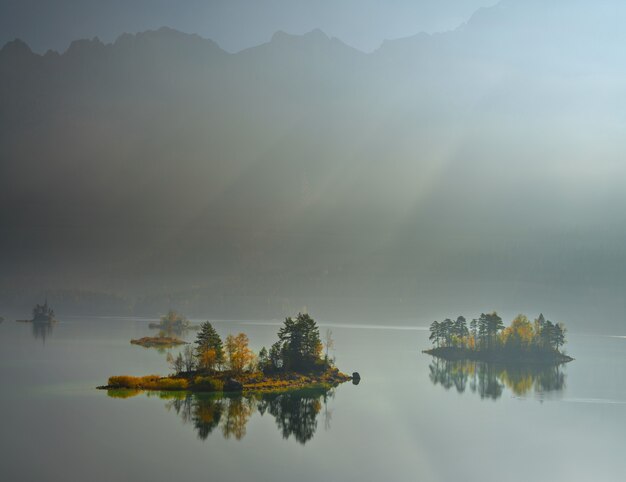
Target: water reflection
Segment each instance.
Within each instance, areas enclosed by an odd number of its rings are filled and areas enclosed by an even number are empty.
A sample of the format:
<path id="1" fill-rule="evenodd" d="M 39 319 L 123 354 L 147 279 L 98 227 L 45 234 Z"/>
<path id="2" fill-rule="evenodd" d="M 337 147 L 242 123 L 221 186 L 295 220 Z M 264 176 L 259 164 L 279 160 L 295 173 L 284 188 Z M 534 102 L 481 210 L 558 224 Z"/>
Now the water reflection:
<path id="1" fill-rule="evenodd" d="M 450 361 L 434 358 L 429 367 L 430 373 L 429 377 L 433 384 L 442 386 L 447 390 L 454 387 L 458 393 L 463 393 L 469 388 L 470 392 L 478 394 L 481 399 L 489 399 L 496 400 L 500 398 L 506 389 L 510 390 L 514 395 L 519 397 L 533 395 L 543 398 L 557 395 L 564 390 L 566 376 L 562 365 L 509 365 L 495 364 L 473 361 Z"/>
<path id="2" fill-rule="evenodd" d="M 330 412 L 327 406 L 328 400 L 334 396 L 333 389 L 315 388 L 288 392 L 238 395 L 201 394 L 188 392 L 145 392 L 149 396 L 157 396 L 165 400 L 167 410 L 176 413 L 184 423 L 192 426 L 201 440 L 206 440 L 212 433 L 219 431 L 225 439 L 243 440 L 248 422 L 256 413 L 260 416 L 268 414 L 274 418 L 278 429 L 285 440 L 292 437 L 301 444 L 305 444 L 312 439 L 317 429 L 319 415 L 323 414 L 326 429 L 330 428 Z M 108 390 L 108 396 L 116 398 L 127 398 L 139 395 L 142 391 L 124 390 Z"/>
<path id="3" fill-rule="evenodd" d="M 35 339 L 41 339 L 45 345 L 46 338 L 50 336 L 52 333 L 54 325 L 54 322 L 31 322 L 32 328 L 32 334 Z"/>

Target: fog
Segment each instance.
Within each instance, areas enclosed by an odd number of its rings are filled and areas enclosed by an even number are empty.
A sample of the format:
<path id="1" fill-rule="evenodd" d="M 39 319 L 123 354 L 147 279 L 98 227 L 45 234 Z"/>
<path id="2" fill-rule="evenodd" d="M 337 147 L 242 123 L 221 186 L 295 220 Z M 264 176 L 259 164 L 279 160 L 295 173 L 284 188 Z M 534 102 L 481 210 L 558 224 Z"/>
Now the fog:
<path id="1" fill-rule="evenodd" d="M 77 40 L 63 53 L 34 54 L 24 42 L 7 43 L 0 54 L 0 306 L 19 311 L 33 305 L 33 297 L 47 293 L 66 311 L 155 313 L 172 307 L 202 317 L 278 318 L 305 307 L 323 319 L 413 320 L 497 310 L 507 316 L 541 311 L 576 330 L 623 334 L 626 223 L 624 211 L 625 95 L 624 6 L 621 2 L 541 1 L 507 0 L 480 10 L 456 30 L 387 41 L 368 54 L 319 29 L 300 36 L 276 32 L 269 42 L 233 54 L 207 39 L 166 28 L 121 36 L 107 45 L 97 40 Z"/>

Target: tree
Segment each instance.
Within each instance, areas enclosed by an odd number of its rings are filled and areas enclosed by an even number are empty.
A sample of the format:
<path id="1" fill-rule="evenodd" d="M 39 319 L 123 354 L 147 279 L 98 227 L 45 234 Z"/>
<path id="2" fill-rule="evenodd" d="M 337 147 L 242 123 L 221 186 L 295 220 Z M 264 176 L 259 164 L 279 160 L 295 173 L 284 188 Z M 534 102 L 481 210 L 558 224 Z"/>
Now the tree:
<path id="1" fill-rule="evenodd" d="M 517 349 L 528 349 L 533 342 L 534 336 L 534 331 L 533 326 L 525 315 L 519 314 L 511 323 L 511 325 L 504 330 L 502 338 L 507 347 Z"/>
<path id="2" fill-rule="evenodd" d="M 217 365 L 217 354 L 216 350 L 212 348 L 209 348 L 195 355 L 198 359 L 197 363 L 199 368 L 208 372 L 212 372 L 216 369 Z"/>
<path id="3" fill-rule="evenodd" d="M 184 369 L 184 360 L 182 354 L 178 353 L 177 357 L 173 357 L 173 356 L 169 351 L 166 357 L 166 361 L 170 364 L 170 366 L 176 375 L 180 374 Z"/>
<path id="4" fill-rule="evenodd" d="M 565 337 L 566 329 L 562 323 L 556 323 L 554 326 L 554 333 L 552 337 L 552 344 L 556 350 L 559 350 L 561 346 L 565 345 Z"/>
<path id="5" fill-rule="evenodd" d="M 178 313 L 172 310 L 170 310 L 167 314 L 161 317 L 160 322 L 160 326 L 161 330 L 167 334 L 168 336 L 172 336 L 174 332 L 181 332 L 188 329 L 190 325 L 190 323 L 185 317 Z"/>
<path id="6" fill-rule="evenodd" d="M 505 328 L 501 318 L 495 312 L 488 314 L 481 314 L 478 322 L 479 324 L 479 336 L 481 340 L 481 345 L 486 344 L 488 349 L 492 349 L 495 345 L 498 332 Z"/>
<path id="7" fill-rule="evenodd" d="M 183 363 L 184 371 L 191 372 L 195 367 L 196 363 L 193 349 L 190 345 L 186 345 L 183 351 Z"/>
<path id="8" fill-rule="evenodd" d="M 540 336 L 541 343 L 543 347 L 548 347 L 558 351 L 560 347 L 565 344 L 565 333 L 566 331 L 562 323 L 557 323 L 555 324 L 548 320 L 546 320 L 542 330 Z"/>
<path id="9" fill-rule="evenodd" d="M 441 331 L 442 337 L 445 342 L 445 346 L 452 346 L 452 341 L 454 326 L 454 322 L 450 319 L 445 319 L 442 323 L 441 327 Z"/>
<path id="10" fill-rule="evenodd" d="M 466 320 L 463 316 L 459 316 L 454 323 L 453 330 L 453 335 L 455 339 L 455 344 L 463 344 L 463 340 L 469 335 L 469 331 L 467 327 Z"/>
<path id="11" fill-rule="evenodd" d="M 329 364 L 329 350 L 335 349 L 334 348 L 334 340 L 332 330 L 328 327 L 325 332 L 324 340 L 325 352 L 325 359 Z"/>
<path id="12" fill-rule="evenodd" d="M 259 368 L 261 371 L 265 371 L 269 364 L 271 363 L 268 351 L 265 347 L 262 347 L 258 355 L 258 364 Z"/>
<path id="13" fill-rule="evenodd" d="M 320 359 L 322 345 L 319 334 L 319 330 L 314 320 L 307 314 L 299 313 L 296 319 L 286 318 L 283 326 L 279 331 L 278 335 L 281 346 L 284 367 L 292 370 L 309 369 L 314 367 L 316 361 Z"/>
<path id="14" fill-rule="evenodd" d="M 471 320 L 470 325 L 470 332 L 473 337 L 476 338 L 478 333 L 478 320 L 475 318 Z"/>
<path id="15" fill-rule="evenodd" d="M 441 332 L 441 326 L 439 322 L 437 321 L 433 321 L 430 326 L 430 333 L 429 340 L 438 347 L 440 346 Z"/>
<path id="16" fill-rule="evenodd" d="M 236 374 L 241 374 L 245 370 L 251 368 L 256 358 L 253 351 L 248 347 L 249 339 L 244 333 L 240 333 L 234 337 L 231 333 L 227 336 L 225 344 L 229 367 Z"/>
<path id="17" fill-rule="evenodd" d="M 282 369 L 284 365 L 283 356 L 283 352 L 281 342 L 277 340 L 271 347 L 269 351 L 269 362 L 268 371 L 274 371 Z"/>
<path id="18" fill-rule="evenodd" d="M 196 356 L 199 360 L 202 367 L 210 371 L 224 362 L 224 352 L 221 338 L 209 321 L 202 323 L 202 324 L 195 341 L 196 347 Z"/>

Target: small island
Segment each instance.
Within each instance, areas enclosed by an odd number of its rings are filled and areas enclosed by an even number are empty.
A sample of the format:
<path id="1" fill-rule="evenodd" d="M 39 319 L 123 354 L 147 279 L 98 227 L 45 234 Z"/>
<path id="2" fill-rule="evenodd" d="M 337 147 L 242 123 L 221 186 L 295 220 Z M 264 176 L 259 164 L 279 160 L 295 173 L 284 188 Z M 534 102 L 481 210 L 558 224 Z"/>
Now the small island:
<path id="1" fill-rule="evenodd" d="M 199 392 L 266 392 L 318 387 L 334 387 L 349 380 L 360 381 L 360 376 L 356 372 L 351 376 L 341 373 L 334 365 L 333 359 L 329 357 L 328 350 L 334 343 L 331 330 L 326 331 L 325 344 L 321 342 L 318 325 L 309 315 L 300 313 L 296 318 L 287 318 L 278 333 L 278 340 L 268 350 L 264 347 L 256 355 L 249 347 L 249 340 L 246 334 L 228 335 L 224 342 L 209 321 L 203 322 L 195 341 L 195 347 L 187 346 L 175 357 L 168 353 L 167 360 L 174 372 L 169 376 L 150 375 L 141 377 L 123 376 L 110 376 L 107 385 L 96 388 L 111 390 L 129 389 L 134 390 L 187 390 Z"/>
<path id="2" fill-rule="evenodd" d="M 184 335 L 191 326 L 189 320 L 171 309 L 167 314 L 161 317 L 159 323 L 150 323 L 148 328 L 157 328 L 160 330 L 158 336 L 144 337 L 137 339 L 131 339 L 130 343 L 136 345 L 146 348 L 156 348 L 162 351 L 167 348 L 170 348 L 188 343 L 181 339 L 177 335 Z"/>
<path id="3" fill-rule="evenodd" d="M 15 322 L 25 323 L 48 324 L 56 323 L 55 314 L 52 308 L 48 304 L 47 297 L 44 304 L 36 304 L 32 311 L 33 319 L 19 319 Z"/>
<path id="4" fill-rule="evenodd" d="M 129 343 L 149 348 L 153 347 L 162 348 L 168 348 L 180 345 L 186 344 L 188 343 L 176 337 L 164 336 L 157 336 L 153 337 L 143 337 L 139 339 L 131 339 Z"/>
<path id="5" fill-rule="evenodd" d="M 520 314 L 511 323 L 509 327 L 505 327 L 501 318 L 497 313 L 482 313 L 478 319 L 473 319 L 468 326 L 465 317 L 459 316 L 455 322 L 448 318 L 442 322 L 434 321 L 430 327 L 430 339 L 434 347 L 423 352 L 449 361 L 466 360 L 488 362 L 488 363 L 560 364 L 570 362 L 573 358 L 561 352 L 561 348 L 565 343 L 565 326 L 561 323 L 554 323 L 545 319 L 542 313 L 532 324 L 525 315 Z"/>
<path id="6" fill-rule="evenodd" d="M 192 324 L 187 318 L 172 310 L 170 310 L 167 314 L 161 317 L 158 323 L 149 323 L 149 329 L 156 329 L 160 330 L 160 333 L 166 333 L 170 335 L 174 333 L 180 334 L 185 333 L 189 330 L 196 330 L 200 327 Z"/>

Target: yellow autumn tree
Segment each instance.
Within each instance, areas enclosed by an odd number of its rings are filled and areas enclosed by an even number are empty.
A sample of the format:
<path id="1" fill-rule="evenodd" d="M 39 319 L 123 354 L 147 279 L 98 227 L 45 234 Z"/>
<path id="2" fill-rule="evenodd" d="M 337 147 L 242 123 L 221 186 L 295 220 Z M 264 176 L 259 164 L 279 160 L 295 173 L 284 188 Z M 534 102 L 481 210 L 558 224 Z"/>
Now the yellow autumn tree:
<path id="1" fill-rule="evenodd" d="M 526 348 L 532 344 L 534 337 L 534 331 L 533 326 L 526 316 L 520 314 L 512 321 L 511 325 L 504 330 L 502 334 L 502 340 L 505 345 L 513 347 Z"/>
<path id="2" fill-rule="evenodd" d="M 237 374 L 241 374 L 244 370 L 252 368 L 255 360 L 255 353 L 248 347 L 249 341 L 247 335 L 243 333 L 240 333 L 235 336 L 231 335 L 227 336 L 225 345 L 230 369 Z"/>
<path id="3" fill-rule="evenodd" d="M 216 367 L 217 363 L 217 351 L 213 348 L 208 348 L 200 353 L 199 359 L 198 364 L 199 362 L 199 367 L 203 370 L 210 371 L 214 371 Z"/>

